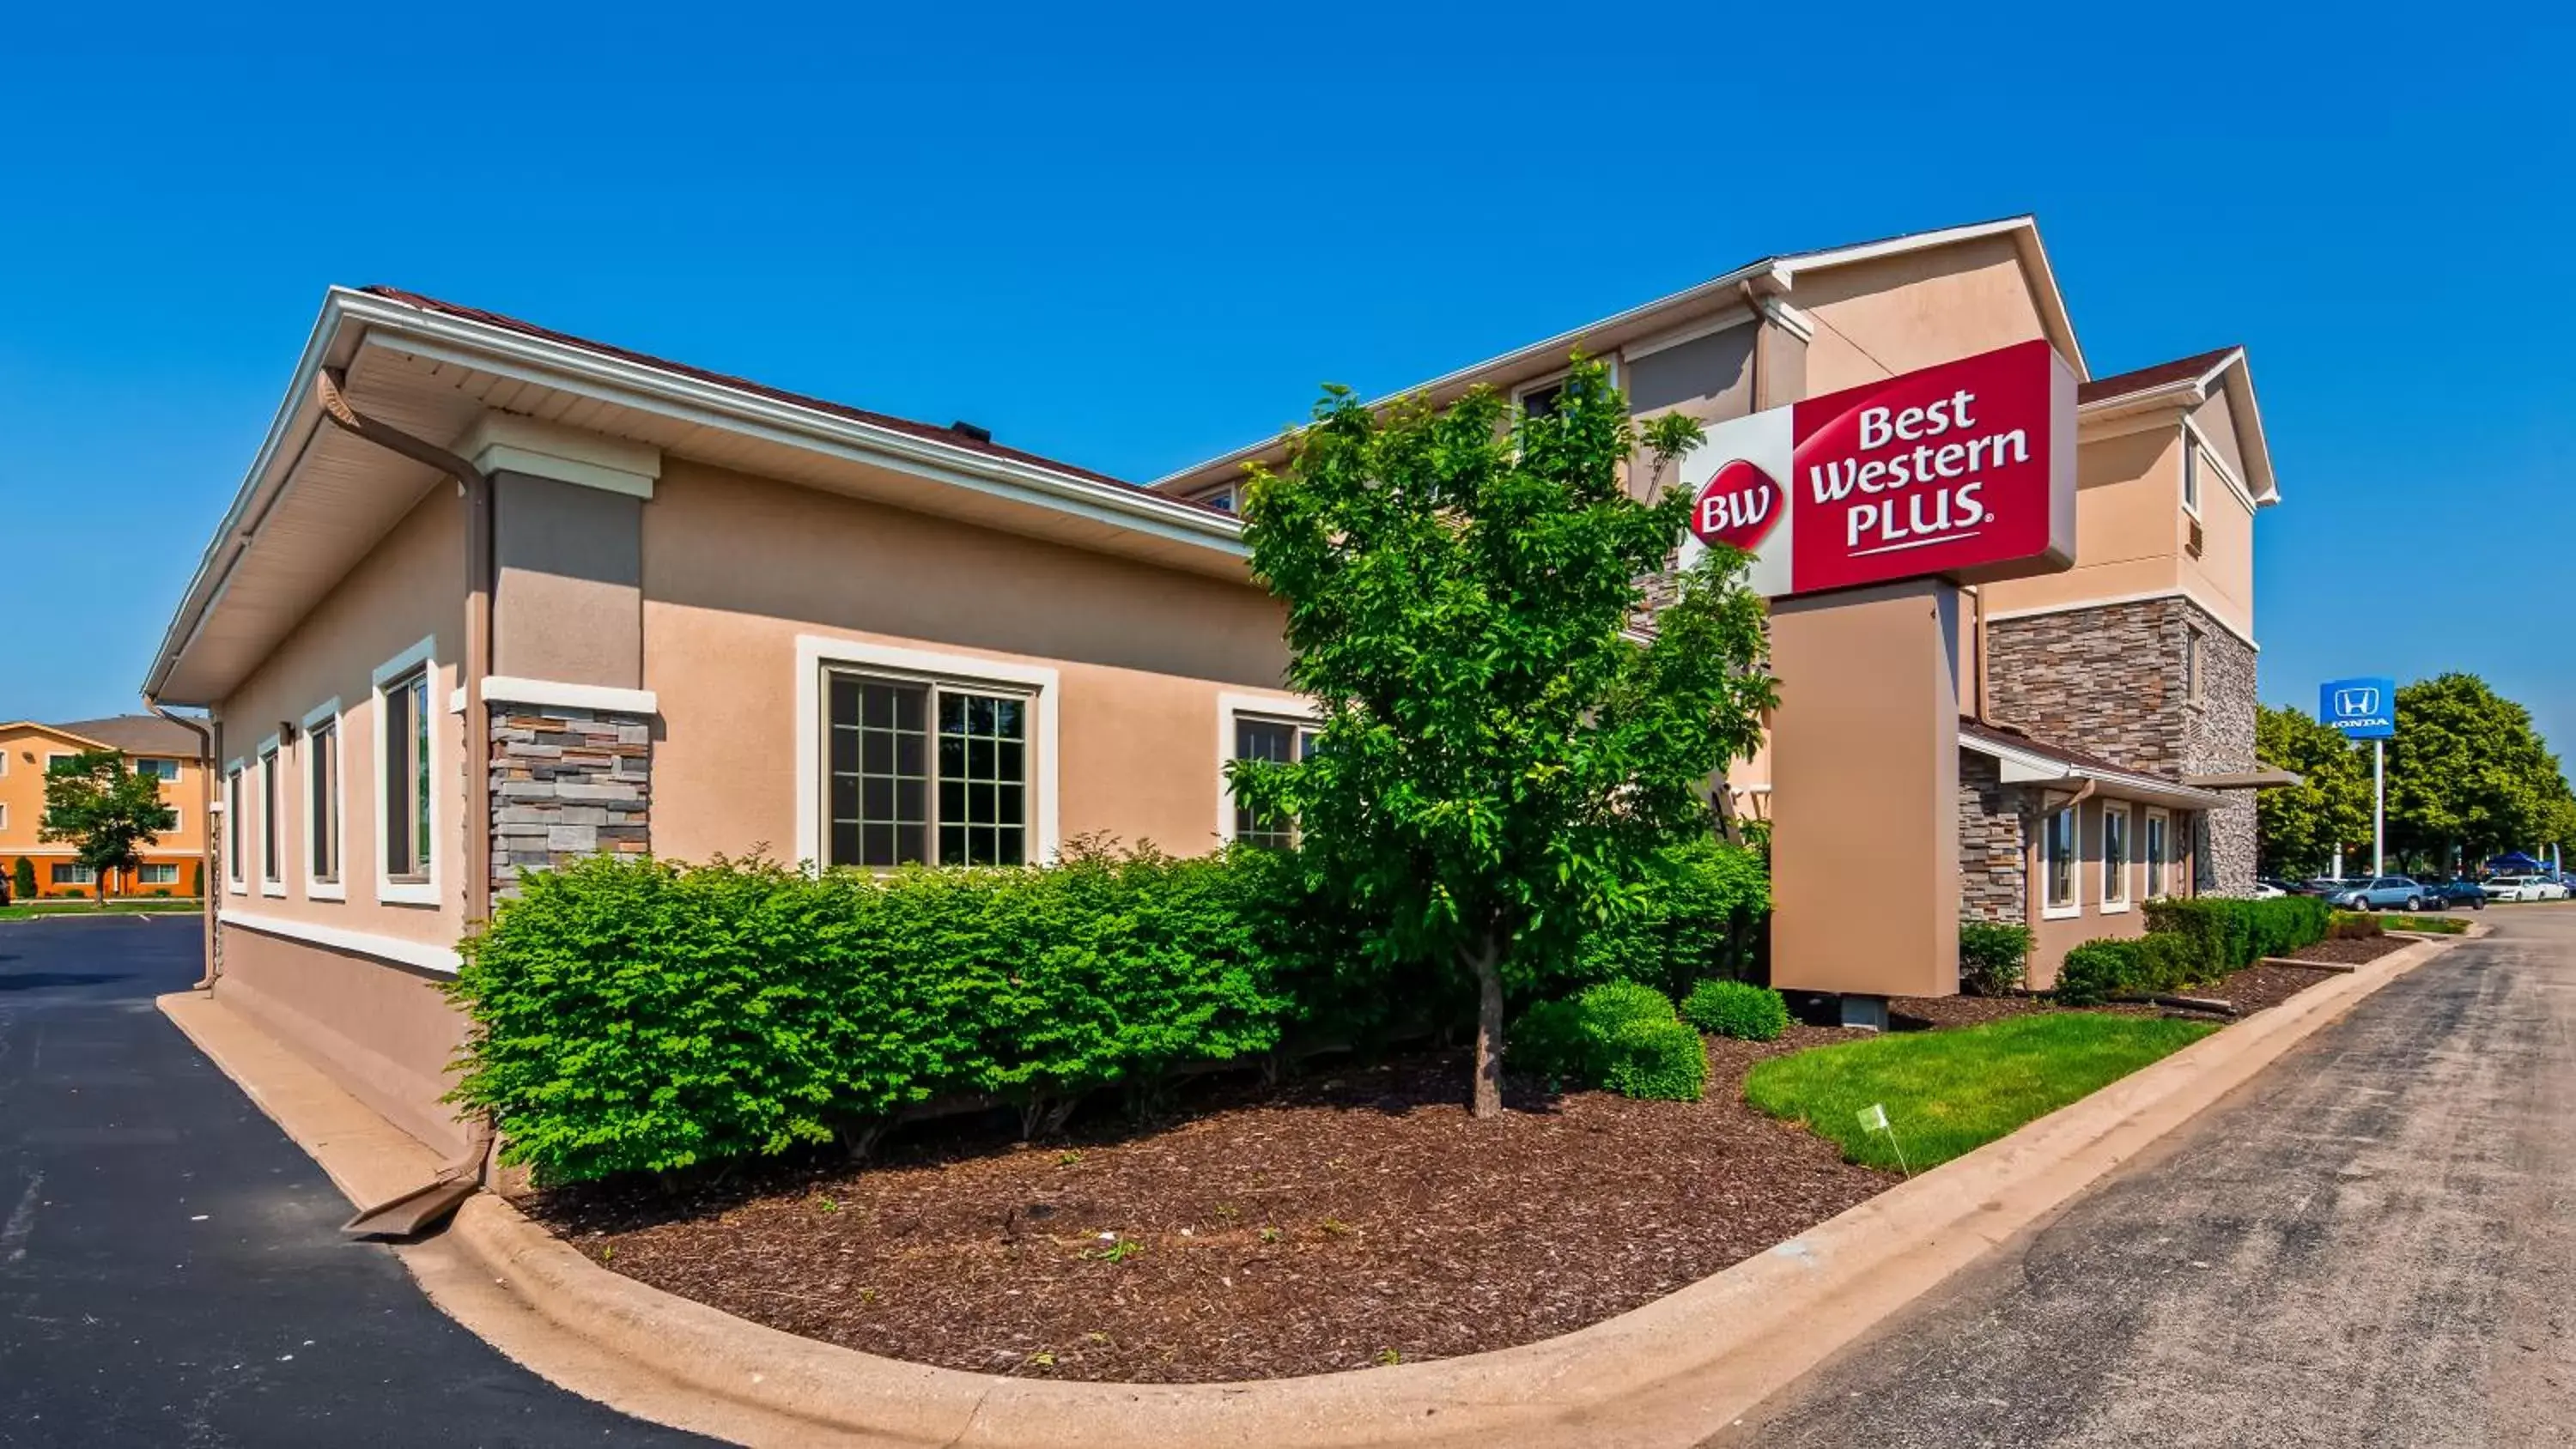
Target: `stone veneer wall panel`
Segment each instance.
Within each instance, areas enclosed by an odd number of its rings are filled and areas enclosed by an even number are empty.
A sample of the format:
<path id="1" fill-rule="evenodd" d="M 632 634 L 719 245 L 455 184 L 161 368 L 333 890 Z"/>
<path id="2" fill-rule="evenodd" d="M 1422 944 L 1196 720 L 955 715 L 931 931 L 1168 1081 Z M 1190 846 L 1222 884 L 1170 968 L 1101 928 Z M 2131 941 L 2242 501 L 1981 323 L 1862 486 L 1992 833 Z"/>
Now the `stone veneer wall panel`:
<path id="1" fill-rule="evenodd" d="M 559 867 L 600 852 L 639 856 L 650 850 L 651 719 L 612 711 L 494 701 L 490 702 L 492 885 L 495 900 L 515 897 L 521 871 Z"/>
<path id="2" fill-rule="evenodd" d="M 1993 718 L 2038 736 L 2094 753 L 2128 768 L 2177 780 L 2185 776 L 2254 770 L 2256 651 L 2188 599 L 2177 596 L 1989 621 L 1989 689 Z M 2244 894 L 2252 890 L 2255 864 L 2255 805 L 2250 792 L 2232 792 L 2227 805 L 2205 813 L 2194 832 L 2196 886 L 2205 893 Z M 2201 639 L 2201 699 L 2191 701 L 2184 664 L 2188 636 L 2196 631 Z"/>

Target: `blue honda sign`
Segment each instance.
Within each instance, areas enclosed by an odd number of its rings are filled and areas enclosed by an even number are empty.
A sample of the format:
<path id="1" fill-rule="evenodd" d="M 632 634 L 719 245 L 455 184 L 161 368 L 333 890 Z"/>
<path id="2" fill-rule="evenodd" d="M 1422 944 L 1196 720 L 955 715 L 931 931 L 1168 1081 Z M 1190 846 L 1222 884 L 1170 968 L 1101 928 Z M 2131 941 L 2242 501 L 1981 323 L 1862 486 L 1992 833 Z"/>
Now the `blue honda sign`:
<path id="1" fill-rule="evenodd" d="M 2350 739 L 2385 739 L 2395 736 L 2395 684 L 2391 678 L 2364 677 L 2332 681 L 2320 686 L 2319 720 Z"/>

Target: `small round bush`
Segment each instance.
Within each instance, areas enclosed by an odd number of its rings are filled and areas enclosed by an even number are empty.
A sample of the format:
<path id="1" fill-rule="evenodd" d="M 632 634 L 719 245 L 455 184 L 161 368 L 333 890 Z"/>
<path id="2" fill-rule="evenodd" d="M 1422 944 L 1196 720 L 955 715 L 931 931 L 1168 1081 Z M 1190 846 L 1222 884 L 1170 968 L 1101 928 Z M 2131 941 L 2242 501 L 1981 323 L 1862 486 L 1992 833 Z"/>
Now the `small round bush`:
<path id="1" fill-rule="evenodd" d="M 1590 1082 L 1585 1022 L 1579 1003 L 1572 999 L 1539 1002 L 1528 1009 L 1510 1031 L 1506 1045 L 1506 1062 L 1515 1070 L 1556 1082 Z"/>
<path id="2" fill-rule="evenodd" d="M 2072 1005 L 2098 1005 L 2112 995 L 2130 991 L 2138 974 L 2138 948 L 2136 940 L 2112 938 L 2087 942 L 2069 950 L 2060 969 L 2053 993 L 2061 1003 Z"/>
<path id="3" fill-rule="evenodd" d="M 1681 1006 L 1681 1018 L 1700 1031 L 1731 1038 L 1768 1042 L 1780 1036 L 1790 1021 L 1785 1002 L 1778 991 L 1738 981 L 1706 980 L 1697 984 Z"/>
<path id="4" fill-rule="evenodd" d="M 1602 1045 L 1601 1085 L 1628 1098 L 1697 1102 L 1704 1094 L 1707 1068 L 1705 1050 L 1698 1032 L 1682 1021 L 1668 1017 L 1662 1021 L 1640 1018 L 1618 1022 Z"/>

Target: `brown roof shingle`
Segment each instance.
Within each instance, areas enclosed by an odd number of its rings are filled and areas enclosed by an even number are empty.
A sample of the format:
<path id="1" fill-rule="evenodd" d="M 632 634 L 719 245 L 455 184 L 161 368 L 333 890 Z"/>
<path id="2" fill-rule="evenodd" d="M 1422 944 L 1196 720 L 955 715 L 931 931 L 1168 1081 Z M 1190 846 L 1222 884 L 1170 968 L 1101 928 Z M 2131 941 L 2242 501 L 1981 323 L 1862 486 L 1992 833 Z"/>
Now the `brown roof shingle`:
<path id="1" fill-rule="evenodd" d="M 1141 492 L 1149 491 L 1126 480 L 998 443 L 955 428 L 924 423 L 842 404 L 546 328 L 508 315 L 452 303 L 394 287 L 373 284 L 360 289 L 364 293 L 428 311 L 509 330 L 530 337 L 574 347 L 700 381 L 739 390 L 956 447 Z"/>
<path id="2" fill-rule="evenodd" d="M 129 755 L 199 759 L 203 744 L 196 732 L 184 726 L 151 714 L 131 714 L 87 720 L 56 723 L 53 728 L 110 746 Z"/>
<path id="3" fill-rule="evenodd" d="M 2173 383 L 2198 378 L 2242 348 L 2231 346 L 2081 383 L 2078 392 L 2079 405 L 2152 389 Z"/>

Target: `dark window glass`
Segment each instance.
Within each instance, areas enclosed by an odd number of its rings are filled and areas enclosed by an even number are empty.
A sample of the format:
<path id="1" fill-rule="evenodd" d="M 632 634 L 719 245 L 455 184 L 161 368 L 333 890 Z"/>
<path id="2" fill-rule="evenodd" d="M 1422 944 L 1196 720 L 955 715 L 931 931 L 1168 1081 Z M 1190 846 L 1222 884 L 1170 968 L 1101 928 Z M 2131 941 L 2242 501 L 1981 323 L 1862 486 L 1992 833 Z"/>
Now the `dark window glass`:
<path id="1" fill-rule="evenodd" d="M 267 882 L 282 881 L 281 825 L 279 807 L 280 786 L 278 760 L 274 753 L 263 757 L 260 764 L 262 877 Z"/>
<path id="2" fill-rule="evenodd" d="M 432 845 L 430 808 L 431 776 L 427 674 L 425 670 L 386 686 L 383 693 L 385 772 L 382 783 L 385 815 L 385 870 L 388 878 L 404 881 L 423 881 L 428 873 Z"/>
<path id="3" fill-rule="evenodd" d="M 1235 759 L 1285 763 L 1311 754 L 1313 732 L 1289 722 L 1238 717 L 1236 724 Z M 1249 804 L 1238 803 L 1235 808 L 1235 838 L 1239 843 L 1270 847 L 1287 847 L 1295 842 L 1295 823 L 1291 818 L 1259 816 Z"/>
<path id="4" fill-rule="evenodd" d="M 924 861 L 928 819 L 922 789 L 926 778 L 921 770 L 923 704 L 929 685 L 836 675 L 830 679 L 827 757 L 831 766 L 829 864 L 885 868 Z"/>
<path id="5" fill-rule="evenodd" d="M 339 874 L 338 741 L 334 724 L 315 725 L 306 735 L 309 797 L 308 802 L 311 874 L 316 882 L 336 882 Z"/>

